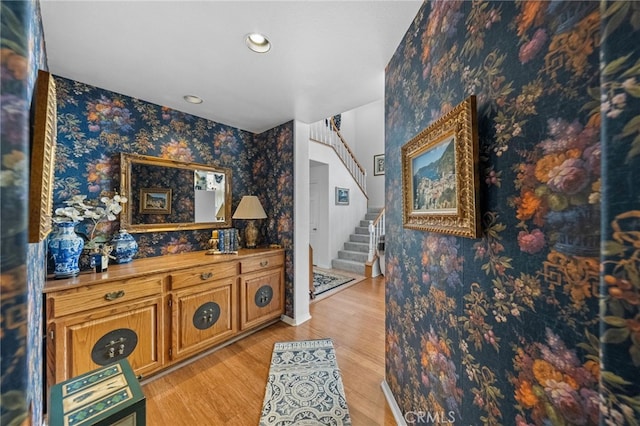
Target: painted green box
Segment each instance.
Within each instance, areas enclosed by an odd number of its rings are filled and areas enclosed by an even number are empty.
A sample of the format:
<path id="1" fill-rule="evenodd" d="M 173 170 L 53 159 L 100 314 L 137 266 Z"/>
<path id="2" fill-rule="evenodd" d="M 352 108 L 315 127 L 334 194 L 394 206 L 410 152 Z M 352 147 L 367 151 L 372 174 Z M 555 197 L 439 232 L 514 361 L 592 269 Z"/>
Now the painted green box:
<path id="1" fill-rule="evenodd" d="M 123 359 L 117 362 L 76 377 L 55 385 L 51 389 L 51 401 L 49 413 L 49 426 L 55 426 L 146 426 L 146 401 L 138 381 L 127 360 Z"/>

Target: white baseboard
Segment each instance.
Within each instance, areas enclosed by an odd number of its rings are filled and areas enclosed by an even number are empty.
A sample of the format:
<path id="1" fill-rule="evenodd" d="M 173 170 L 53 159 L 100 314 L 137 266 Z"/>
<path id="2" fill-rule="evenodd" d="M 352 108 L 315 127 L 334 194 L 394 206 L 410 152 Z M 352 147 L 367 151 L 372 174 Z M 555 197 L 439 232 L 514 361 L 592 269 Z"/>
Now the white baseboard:
<path id="1" fill-rule="evenodd" d="M 291 326 L 297 326 L 311 319 L 311 315 L 309 314 L 302 318 L 297 318 L 295 319 L 290 317 L 286 315 L 282 315 L 281 318 L 282 321 Z"/>
<path id="2" fill-rule="evenodd" d="M 386 400 L 394 416 L 394 418 L 398 426 L 408 426 L 403 416 L 402 412 L 395 399 L 385 379 L 381 383 L 381 387 Z"/>

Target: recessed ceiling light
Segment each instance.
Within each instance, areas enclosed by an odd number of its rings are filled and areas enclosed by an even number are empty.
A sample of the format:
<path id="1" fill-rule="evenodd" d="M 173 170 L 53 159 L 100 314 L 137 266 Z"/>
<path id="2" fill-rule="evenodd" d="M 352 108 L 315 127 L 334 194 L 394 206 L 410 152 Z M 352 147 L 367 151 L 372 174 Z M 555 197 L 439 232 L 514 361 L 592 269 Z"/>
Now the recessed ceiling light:
<path id="1" fill-rule="evenodd" d="M 186 95 L 183 97 L 186 102 L 194 104 L 199 104 L 203 102 L 203 99 L 197 96 L 193 95 Z"/>
<path id="2" fill-rule="evenodd" d="M 260 53 L 265 53 L 269 51 L 271 47 L 269 40 L 263 35 L 258 33 L 251 33 L 246 36 L 245 41 L 248 48 L 255 52 Z"/>

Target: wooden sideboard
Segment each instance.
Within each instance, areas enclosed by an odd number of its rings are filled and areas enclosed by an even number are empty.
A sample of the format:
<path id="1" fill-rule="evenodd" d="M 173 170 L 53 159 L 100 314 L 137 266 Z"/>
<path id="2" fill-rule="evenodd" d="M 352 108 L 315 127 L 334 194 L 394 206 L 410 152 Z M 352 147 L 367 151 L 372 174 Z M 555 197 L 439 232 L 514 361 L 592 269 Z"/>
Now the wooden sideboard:
<path id="1" fill-rule="evenodd" d="M 127 264 L 111 265 L 105 273 L 86 273 L 70 279 L 47 281 L 44 288 L 46 333 L 47 386 L 52 385 L 124 358 L 128 359 L 136 375 L 147 376 L 165 369 L 192 356 L 255 330 L 280 318 L 284 311 L 284 249 L 246 249 L 236 254 L 206 255 L 204 251 L 139 259 Z"/>

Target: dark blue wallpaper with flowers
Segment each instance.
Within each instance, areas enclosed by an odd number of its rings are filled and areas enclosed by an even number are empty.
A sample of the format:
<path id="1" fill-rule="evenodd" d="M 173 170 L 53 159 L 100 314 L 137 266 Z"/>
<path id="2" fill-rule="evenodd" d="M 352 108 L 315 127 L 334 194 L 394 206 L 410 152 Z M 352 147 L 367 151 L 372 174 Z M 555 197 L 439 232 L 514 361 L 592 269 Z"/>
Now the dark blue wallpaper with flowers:
<path id="1" fill-rule="evenodd" d="M 640 424 L 640 381 L 638 374 L 640 367 L 640 190 L 638 183 L 640 176 L 640 45 L 640 4 L 636 2 L 601 2 L 602 25 L 600 109 L 602 114 L 603 170 L 602 200 L 603 208 L 603 248 L 600 268 L 602 276 L 600 292 L 601 335 L 600 340 L 601 363 L 604 367 L 601 376 L 601 408 L 604 419 L 616 424 Z"/>
<path id="2" fill-rule="evenodd" d="M 1 67 L 0 106 L 0 156 L 0 215 L 2 222 L 0 229 L 0 392 L 0 424 L 42 424 L 43 418 L 42 316 L 42 289 L 44 285 L 44 242 L 29 244 L 27 240 L 28 213 L 30 132 L 30 112 L 36 78 L 38 69 L 47 70 L 40 15 L 37 3 L 29 1 L 1 1 L 0 6 L 1 30 L 0 63 Z"/>
<path id="3" fill-rule="evenodd" d="M 386 209 L 387 215 L 386 380 L 407 421 L 415 420 L 417 412 L 430 413 L 434 423 L 501 425 L 636 425 L 640 412 L 640 383 L 637 378 L 640 361 L 639 295 L 640 283 L 638 248 L 640 191 L 634 183 L 640 169 L 639 52 L 640 7 L 634 2 L 538 1 L 433 1 L 424 3 L 386 69 Z M 475 240 L 409 230 L 402 226 L 401 146 L 472 93 L 478 97 L 482 237 Z"/>
<path id="4" fill-rule="evenodd" d="M 285 279 L 285 293 L 293 296 L 293 255 L 294 251 L 293 240 L 294 219 L 293 214 L 294 177 L 293 120 L 283 125 L 255 136 L 254 145 L 250 159 L 252 164 L 251 172 L 254 178 L 253 194 L 257 195 L 266 211 L 271 211 L 260 230 L 259 240 L 277 242 L 285 249 L 285 275 L 289 278 Z M 289 316 L 293 316 L 293 297 L 287 297 L 285 301 L 285 311 Z"/>
<path id="5" fill-rule="evenodd" d="M 268 218 L 257 222 L 260 233 L 258 245 L 280 244 L 287 247 L 287 264 L 292 265 L 292 252 L 293 172 L 293 127 L 291 121 L 259 135 L 75 81 L 56 76 L 58 111 L 58 142 L 56 154 L 54 192 L 54 206 L 59 207 L 74 194 L 84 194 L 90 200 L 99 198 L 100 194 L 116 191 L 119 187 L 119 156 L 120 152 L 141 154 L 176 160 L 229 168 L 232 172 L 232 213 L 244 195 L 255 194 L 261 199 Z M 207 249 L 212 230 L 183 231 L 133 234 L 139 246 L 137 257 L 148 257 Z M 100 232 L 111 235 L 117 231 L 118 220 L 101 227 Z M 292 289 L 293 271 L 288 268 L 285 280 L 288 289 Z M 234 226 L 242 230 L 246 224 L 242 221 L 234 221 Z M 287 307 L 291 305 L 292 293 L 287 291 Z M 287 309 L 286 313 L 292 316 L 292 309 Z"/>

